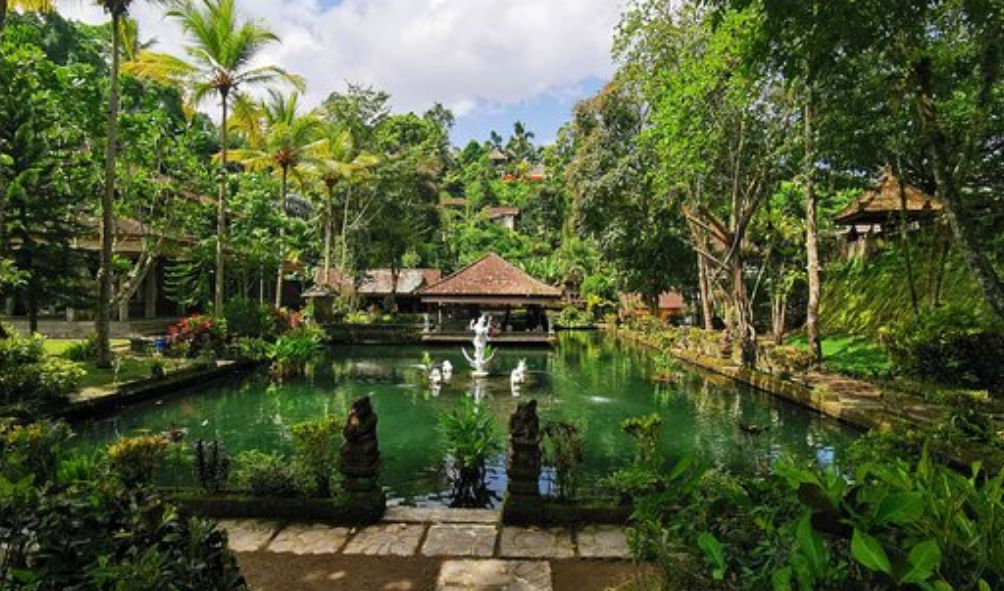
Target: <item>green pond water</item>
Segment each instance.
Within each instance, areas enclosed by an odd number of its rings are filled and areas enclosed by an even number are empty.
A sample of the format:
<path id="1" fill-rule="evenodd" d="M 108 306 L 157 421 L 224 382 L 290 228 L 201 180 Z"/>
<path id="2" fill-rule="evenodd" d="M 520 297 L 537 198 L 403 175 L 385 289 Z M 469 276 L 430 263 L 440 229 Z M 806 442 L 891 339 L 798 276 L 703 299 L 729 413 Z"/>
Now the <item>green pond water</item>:
<path id="1" fill-rule="evenodd" d="M 381 480 L 392 503 L 423 505 L 449 504 L 450 484 L 437 426 L 437 415 L 453 407 L 462 396 L 472 396 L 490 408 L 502 430 L 519 400 L 537 399 L 542 420 L 566 419 L 576 424 L 584 438 L 583 493 L 601 494 L 597 479 L 631 460 L 633 441 L 619 430 L 619 423 L 626 418 L 657 412 L 663 417 L 661 448 L 671 460 L 692 452 L 707 464 L 749 472 L 768 465 L 771 460 L 787 452 L 825 465 L 837 460 L 856 432 L 814 412 L 735 384 L 684 370 L 671 385 L 651 381 L 652 363 L 649 354 L 606 335 L 580 332 L 561 334 L 556 349 L 499 349 L 493 368 L 500 377 L 474 382 L 459 348 L 424 348 L 416 346 L 331 347 L 309 377 L 275 386 L 264 373 L 236 383 L 210 386 L 198 392 L 133 405 L 110 416 L 89 419 L 74 426 L 78 450 L 90 451 L 123 436 L 180 428 L 187 431 L 186 441 L 219 439 L 231 455 L 247 450 L 292 452 L 291 425 L 328 414 L 344 415 L 354 398 L 370 395 L 379 418 L 378 433 L 382 457 Z M 449 359 L 455 368 L 452 379 L 435 393 L 423 379 L 419 364 L 426 349 L 437 363 Z M 489 468 L 488 485 L 499 499 L 505 487 L 504 456 L 498 456 Z M 515 395 L 509 386 L 508 374 L 524 358 L 532 380 Z M 175 464 L 160 476 L 165 484 L 193 484 L 192 469 Z M 550 487 L 546 472 L 542 489 Z"/>

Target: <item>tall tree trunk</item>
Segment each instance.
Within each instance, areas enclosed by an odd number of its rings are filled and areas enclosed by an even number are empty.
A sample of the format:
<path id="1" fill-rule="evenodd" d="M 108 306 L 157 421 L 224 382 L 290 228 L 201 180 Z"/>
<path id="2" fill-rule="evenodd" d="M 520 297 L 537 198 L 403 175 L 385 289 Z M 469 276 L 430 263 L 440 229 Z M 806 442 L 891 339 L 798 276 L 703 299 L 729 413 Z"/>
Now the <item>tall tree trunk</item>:
<path id="1" fill-rule="evenodd" d="M 897 162 L 896 171 L 898 186 L 900 206 L 899 217 L 899 227 L 900 239 L 904 253 L 904 261 L 906 269 L 906 274 L 911 300 L 912 308 L 915 315 L 920 313 L 919 300 L 915 283 L 910 244 L 908 236 L 907 219 L 907 202 L 906 197 L 905 182 L 901 165 L 900 159 L 897 155 Z"/>
<path id="2" fill-rule="evenodd" d="M 698 255 L 698 274 L 700 294 L 702 310 L 702 316 L 704 329 L 708 331 L 714 330 L 713 313 L 713 303 L 711 297 L 711 293 L 710 280 L 708 274 L 708 264 L 703 256 Z"/>
<path id="3" fill-rule="evenodd" d="M 0 0 L 0 42 L 2 42 L 6 24 L 8 5 L 8 0 Z"/>
<path id="4" fill-rule="evenodd" d="M 811 356 L 816 363 L 822 362 L 822 352 L 818 313 L 821 288 L 819 265 L 817 216 L 817 199 L 815 188 L 816 143 L 813 130 L 813 96 L 811 86 L 807 91 L 808 96 L 804 108 L 805 173 L 806 196 L 806 240 L 808 296 L 806 326 L 807 339 Z"/>
<path id="5" fill-rule="evenodd" d="M 1004 319 L 1004 285 L 984 252 L 979 248 L 975 232 L 966 213 L 962 211 L 962 199 L 958 187 L 958 180 L 949 164 L 948 145 L 944 134 L 939 126 L 934 111 L 934 103 L 930 95 L 922 91 L 919 100 L 919 108 L 924 125 L 927 129 L 932 160 L 934 164 L 935 180 L 942 203 L 943 213 L 964 261 L 981 289 L 987 302 L 997 315 Z"/>
<path id="6" fill-rule="evenodd" d="M 101 203 L 102 216 L 101 221 L 101 246 L 95 326 L 97 337 L 96 363 L 98 367 L 105 368 L 111 367 L 110 334 L 110 313 L 112 290 L 113 219 L 112 212 L 116 183 L 117 122 L 119 107 L 120 22 L 122 14 L 116 11 L 112 15 L 112 47 L 105 158 L 105 175 Z"/>
<path id="7" fill-rule="evenodd" d="M 331 260 L 331 249 L 333 217 L 333 200 L 334 186 L 327 186 L 327 198 L 325 204 L 324 250 L 324 281 L 328 281 L 328 277 L 330 272 Z"/>
<path id="8" fill-rule="evenodd" d="M 278 252 L 279 256 L 279 261 L 276 280 L 275 307 L 280 309 L 282 305 L 284 267 L 285 211 L 285 205 L 287 197 L 288 185 L 288 166 L 283 166 L 281 180 L 281 197 L 279 207 L 279 216 L 280 222 Z"/>
<path id="9" fill-rule="evenodd" d="M 916 100 L 917 108 L 932 159 L 938 195 L 942 201 L 944 214 L 964 261 L 981 289 L 988 304 L 1000 318 L 1004 319 L 1004 285 L 987 257 L 980 248 L 976 233 L 962 206 L 962 198 L 956 171 L 968 168 L 968 161 L 959 162 L 953 167 L 950 162 L 948 141 L 940 125 L 931 88 L 929 65 L 919 61 L 913 72 L 919 86 Z M 985 76 L 983 84 L 992 86 L 995 76 Z M 987 88 L 978 93 L 985 102 L 989 103 Z M 980 108 L 980 115 L 974 125 L 982 125 L 984 117 Z M 969 141 L 977 141 L 977 137 Z"/>
<path id="10" fill-rule="evenodd" d="M 782 289 L 772 294 L 772 331 L 773 341 L 775 345 L 782 345 L 786 324 L 787 291 Z"/>
<path id="11" fill-rule="evenodd" d="M 347 230 L 349 210 L 349 203 L 351 195 L 351 188 L 347 188 L 345 196 L 341 232 L 341 237 L 340 241 L 341 245 L 340 262 L 340 270 L 344 277 L 347 267 Z"/>
<path id="12" fill-rule="evenodd" d="M 214 311 L 218 313 L 222 311 L 224 297 L 225 281 L 224 244 L 226 232 L 226 217 L 225 212 L 227 192 L 227 171 L 228 149 L 227 124 L 228 114 L 228 91 L 222 89 L 220 93 L 222 109 L 221 122 L 221 158 L 220 181 L 217 208 L 217 234 L 216 257 L 216 269 L 214 291 Z"/>
<path id="13" fill-rule="evenodd" d="M 757 351 L 756 332 L 752 320 L 751 308 L 743 274 L 742 258 L 737 250 L 733 255 L 731 265 L 733 300 L 735 312 L 735 328 L 739 342 L 739 353 L 738 360 L 744 367 L 753 367 L 756 362 Z"/>

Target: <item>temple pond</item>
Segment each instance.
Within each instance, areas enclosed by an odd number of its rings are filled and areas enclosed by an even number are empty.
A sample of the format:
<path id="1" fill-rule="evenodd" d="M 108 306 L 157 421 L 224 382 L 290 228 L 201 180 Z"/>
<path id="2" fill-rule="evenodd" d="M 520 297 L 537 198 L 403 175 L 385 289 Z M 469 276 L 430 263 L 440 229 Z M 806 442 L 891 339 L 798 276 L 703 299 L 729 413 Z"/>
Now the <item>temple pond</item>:
<path id="1" fill-rule="evenodd" d="M 187 430 L 187 441 L 219 439 L 232 456 L 249 449 L 292 452 L 291 425 L 326 414 L 344 415 L 353 399 L 370 394 L 379 419 L 378 432 L 382 457 L 381 481 L 392 504 L 446 505 L 450 489 L 437 424 L 437 415 L 453 407 L 461 396 L 473 396 L 490 407 L 502 431 L 518 400 L 532 397 L 539 401 L 541 420 L 566 419 L 576 423 L 584 438 L 584 493 L 597 493 L 596 480 L 632 458 L 632 440 L 618 429 L 622 419 L 657 412 L 664 418 L 661 446 L 670 459 L 692 452 L 708 463 L 748 472 L 787 452 L 823 464 L 834 462 L 855 436 L 855 431 L 815 412 L 712 376 L 683 370 L 672 384 L 657 384 L 650 379 L 652 364 L 649 354 L 601 333 L 561 333 L 556 349 L 500 349 L 493 363 L 494 371 L 504 377 L 475 381 L 459 348 L 425 349 L 417 346 L 331 347 L 309 377 L 275 386 L 264 373 L 236 383 L 130 406 L 112 415 L 75 424 L 76 447 L 84 452 L 123 436 L 181 428 Z M 455 368 L 453 378 L 434 394 L 418 366 L 426 349 L 438 363 L 448 358 Z M 524 358 L 531 380 L 514 397 L 507 375 Z M 505 487 L 504 457 L 498 457 L 489 471 L 489 487 L 500 496 Z M 160 476 L 165 485 L 195 482 L 191 470 L 174 466 Z"/>

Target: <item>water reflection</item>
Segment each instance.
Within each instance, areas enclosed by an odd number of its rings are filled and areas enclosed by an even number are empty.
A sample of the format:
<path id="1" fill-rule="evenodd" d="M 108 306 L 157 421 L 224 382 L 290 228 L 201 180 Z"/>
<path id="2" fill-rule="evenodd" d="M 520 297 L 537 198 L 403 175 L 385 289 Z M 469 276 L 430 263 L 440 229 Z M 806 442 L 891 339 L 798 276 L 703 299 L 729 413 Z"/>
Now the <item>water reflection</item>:
<path id="1" fill-rule="evenodd" d="M 291 425 L 325 415 L 344 415 L 352 399 L 370 394 L 379 417 L 378 430 L 382 453 L 382 481 L 393 501 L 423 505 L 448 504 L 452 491 L 437 427 L 437 415 L 455 406 L 458 397 L 469 396 L 489 410 L 503 428 L 519 400 L 537 398 L 542 419 L 572 421 L 582 434 L 585 460 L 583 482 L 593 482 L 631 459 L 631 441 L 618 429 L 622 419 L 657 412 L 663 417 L 661 450 L 672 461 L 692 451 L 711 466 L 746 472 L 765 470 L 775 458 L 789 453 L 824 465 L 836 461 L 855 434 L 837 423 L 788 403 L 717 378 L 684 371 L 669 383 L 652 382 L 653 366 L 649 354 L 601 335 L 576 332 L 561 334 L 557 350 L 499 350 L 493 376 L 474 380 L 458 351 L 437 348 L 429 351 L 443 379 L 432 385 L 419 347 L 335 347 L 309 377 L 272 387 L 264 375 L 241 383 L 214 387 L 206 392 L 133 406 L 103 420 L 77 425 L 79 447 L 90 448 L 142 429 L 161 431 L 172 427 L 188 429 L 189 441 L 220 439 L 231 453 L 252 449 L 291 453 Z M 497 457 L 485 467 L 487 489 L 497 496 L 505 489 L 504 457 Z M 514 388 L 510 377 L 522 358 L 526 360 L 526 382 Z M 190 472 L 182 469 L 167 477 L 174 481 L 192 481 Z M 449 379 L 444 371 L 448 362 L 452 366 Z"/>

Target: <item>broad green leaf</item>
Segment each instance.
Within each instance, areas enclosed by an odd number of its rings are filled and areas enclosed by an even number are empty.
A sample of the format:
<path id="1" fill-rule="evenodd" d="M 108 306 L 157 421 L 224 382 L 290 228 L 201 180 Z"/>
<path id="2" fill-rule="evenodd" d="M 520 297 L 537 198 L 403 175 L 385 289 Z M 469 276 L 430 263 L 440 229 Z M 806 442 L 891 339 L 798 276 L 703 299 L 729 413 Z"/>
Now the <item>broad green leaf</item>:
<path id="1" fill-rule="evenodd" d="M 724 549 L 722 545 L 715 536 L 707 532 L 702 532 L 698 537 L 697 542 L 699 547 L 703 550 L 706 557 L 712 565 L 712 575 L 715 580 L 721 580 L 724 578 L 726 565 L 725 566 Z"/>
<path id="2" fill-rule="evenodd" d="M 861 564 L 870 570 L 882 572 L 891 575 L 892 571 L 889 559 L 880 542 L 873 537 L 855 528 L 852 538 L 851 547 L 852 556 Z"/>
<path id="3" fill-rule="evenodd" d="M 928 579 L 940 565 L 941 557 L 941 551 L 939 545 L 933 540 L 928 540 L 916 544 L 911 550 L 908 556 L 909 569 L 900 577 L 899 581 L 901 584 L 908 583 L 919 583 Z"/>
<path id="4" fill-rule="evenodd" d="M 791 589 L 792 568 L 789 565 L 774 572 L 771 579 L 772 581 L 772 591 L 790 591 Z"/>
<path id="5" fill-rule="evenodd" d="M 923 516 L 924 504 L 922 493 L 916 492 L 890 494 L 882 500 L 876 512 L 876 521 L 880 524 L 892 523 L 899 525 L 903 525 L 915 522 Z"/>
<path id="6" fill-rule="evenodd" d="M 979 591 L 991 591 L 991 588 L 989 584 L 984 579 L 980 579 L 978 586 Z"/>
<path id="7" fill-rule="evenodd" d="M 818 532 L 813 529 L 811 522 L 810 514 L 806 514 L 800 521 L 797 528 L 796 534 L 799 550 L 806 562 L 809 569 L 813 576 L 824 572 L 829 559 L 822 538 Z"/>

